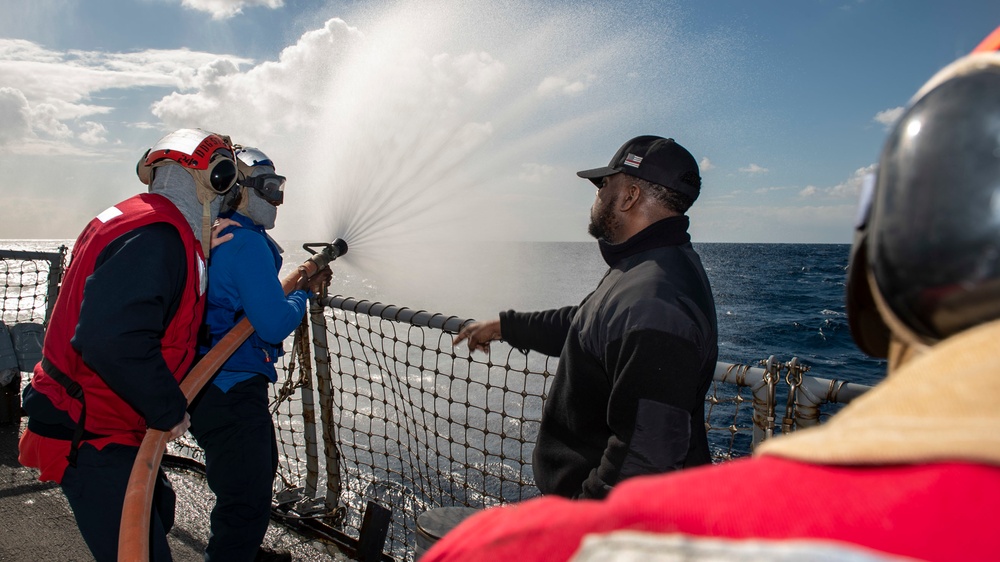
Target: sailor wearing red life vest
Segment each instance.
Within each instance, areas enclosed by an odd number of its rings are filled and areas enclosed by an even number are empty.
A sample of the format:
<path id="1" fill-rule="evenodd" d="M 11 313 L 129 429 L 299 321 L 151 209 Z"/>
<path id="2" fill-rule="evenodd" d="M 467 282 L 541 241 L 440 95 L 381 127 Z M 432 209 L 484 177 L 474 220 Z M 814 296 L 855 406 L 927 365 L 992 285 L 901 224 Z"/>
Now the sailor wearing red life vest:
<path id="1" fill-rule="evenodd" d="M 40 480 L 60 482 L 86 543 L 98 561 L 117 560 L 118 533 L 123 501 L 134 459 L 147 427 L 169 432 L 174 439 L 190 426 L 186 400 L 178 385 L 195 358 L 197 333 L 203 317 L 207 278 L 205 258 L 222 195 L 232 187 L 237 177 L 233 148 L 227 138 L 197 129 L 181 129 L 162 138 L 140 161 L 136 171 L 150 190 L 108 208 L 89 223 L 78 238 L 47 328 L 42 357 L 22 398 L 29 424 L 19 443 L 19 462 L 40 470 Z M 173 493 L 161 471 L 153 517 L 152 560 L 169 560 L 166 534 L 173 522 Z"/>
<path id="2" fill-rule="evenodd" d="M 888 357 L 888 378 L 822 425 L 766 441 L 751 458 L 664 475 L 640 477 L 619 484 L 604 501 L 571 501 L 549 496 L 509 507 L 489 509 L 470 517 L 436 543 L 420 562 L 510 560 L 528 561 L 807 560 L 996 560 L 995 512 L 1000 502 L 1000 321 L 1000 79 L 1000 29 L 975 52 L 942 70 L 917 93 L 887 139 L 876 174 L 864 189 L 848 278 L 847 308 L 852 334 L 862 350 L 876 357 Z"/>

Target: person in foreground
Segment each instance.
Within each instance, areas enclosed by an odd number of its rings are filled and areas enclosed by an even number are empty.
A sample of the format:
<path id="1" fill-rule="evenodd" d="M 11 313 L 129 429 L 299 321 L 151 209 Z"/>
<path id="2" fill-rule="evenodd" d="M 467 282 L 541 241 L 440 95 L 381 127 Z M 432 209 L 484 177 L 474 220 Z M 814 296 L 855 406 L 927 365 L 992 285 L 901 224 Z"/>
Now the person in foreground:
<path id="1" fill-rule="evenodd" d="M 1000 365 L 1000 261 L 997 187 L 1000 183 L 1000 53 L 975 53 L 942 70 L 918 92 L 890 134 L 881 155 L 877 175 L 864 189 L 849 269 L 846 304 L 853 337 L 864 352 L 889 359 L 887 378 L 820 426 L 765 441 L 752 457 L 674 474 L 632 480 L 617 487 L 604 502 L 573 503 L 547 497 L 512 506 L 487 510 L 465 521 L 436 544 L 421 561 L 528 560 L 841 560 L 910 559 L 933 560 L 983 560 L 996 558 L 995 510 L 1000 501 Z"/>
<path id="2" fill-rule="evenodd" d="M 278 276 L 282 262 L 280 247 L 265 232 L 274 227 L 278 206 L 283 202 L 285 178 L 276 174 L 273 162 L 259 149 L 236 146 L 236 154 L 240 177 L 238 186 L 225 196 L 221 216 L 237 223 L 221 231 L 234 239 L 212 250 L 206 316 L 207 337 L 199 349 L 204 355 L 245 316 L 256 330 L 227 361 L 191 405 L 191 432 L 205 452 L 207 481 L 217 500 L 210 517 L 211 533 L 205 553 L 205 561 L 252 561 L 256 559 L 278 559 L 283 554 L 259 548 L 268 528 L 274 479 L 279 459 L 268 395 L 268 385 L 278 380 L 274 362 L 284 354 L 282 343 L 302 321 L 309 296 L 305 279 L 286 297 Z M 318 293 L 331 279 L 329 267 L 309 281 L 309 289 Z"/>
<path id="3" fill-rule="evenodd" d="M 467 324 L 455 338 L 455 345 L 467 339 L 469 350 L 487 350 L 490 341 L 502 338 L 515 348 L 525 348 L 560 357 L 557 371 L 545 404 L 531 467 L 540 491 L 570 498 L 603 498 L 618 483 L 633 476 L 665 472 L 711 462 L 704 421 L 704 399 L 714 373 L 718 354 L 716 312 L 709 280 L 690 241 L 686 212 L 700 193 L 699 167 L 690 153 L 672 139 L 643 135 L 624 143 L 607 166 L 577 173 L 598 186 L 589 228 L 610 268 L 596 289 L 577 306 L 532 313 L 503 312 L 497 321 Z"/>
<path id="4" fill-rule="evenodd" d="M 74 244 L 72 261 L 66 272 L 44 337 L 43 356 L 23 394 L 23 406 L 29 420 L 19 444 L 19 462 L 40 470 L 39 480 L 60 482 L 84 539 L 97 561 L 117 561 L 120 522 L 126 488 L 139 447 L 148 427 L 167 432 L 173 440 L 190 426 L 186 400 L 178 385 L 195 357 L 197 332 L 204 312 L 206 277 L 205 255 L 216 233 L 211 226 L 221 205 L 221 195 L 234 185 L 238 175 L 229 138 L 197 129 L 181 129 L 162 138 L 140 159 L 137 171 L 150 190 L 108 208 L 89 223 Z M 158 476 L 151 525 L 151 559 L 160 561 L 172 559 L 165 537 L 174 522 L 174 495 L 162 469 Z"/>

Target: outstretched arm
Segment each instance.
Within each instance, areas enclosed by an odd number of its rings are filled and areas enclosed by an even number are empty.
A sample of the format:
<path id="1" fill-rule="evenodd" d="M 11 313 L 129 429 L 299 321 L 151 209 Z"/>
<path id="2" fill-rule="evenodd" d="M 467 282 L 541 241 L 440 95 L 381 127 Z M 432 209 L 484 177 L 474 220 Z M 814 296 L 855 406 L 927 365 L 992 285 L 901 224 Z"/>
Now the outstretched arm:
<path id="1" fill-rule="evenodd" d="M 299 325 L 306 310 L 308 297 L 304 290 L 296 290 L 286 295 L 276 271 L 274 257 L 262 236 L 251 235 L 241 237 L 220 250 L 219 258 L 226 258 L 213 263 L 210 272 L 210 283 L 231 283 L 236 298 L 259 336 L 264 341 L 274 343 L 282 342 Z M 225 277 L 221 272 L 225 268 Z"/>

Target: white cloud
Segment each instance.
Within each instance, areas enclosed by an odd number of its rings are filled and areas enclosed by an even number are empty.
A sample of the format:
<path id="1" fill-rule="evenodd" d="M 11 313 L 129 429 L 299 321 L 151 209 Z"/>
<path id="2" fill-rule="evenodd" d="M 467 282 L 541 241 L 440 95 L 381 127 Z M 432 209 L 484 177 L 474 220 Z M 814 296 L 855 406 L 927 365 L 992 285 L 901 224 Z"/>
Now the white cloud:
<path id="1" fill-rule="evenodd" d="M 843 182 L 834 186 L 827 188 L 821 188 L 812 185 L 808 186 L 799 192 L 800 197 L 806 198 L 813 197 L 823 197 L 831 199 L 857 199 L 860 191 L 860 187 L 865 177 L 875 171 L 877 166 L 875 163 L 871 165 L 855 170 L 851 176 Z"/>
<path id="2" fill-rule="evenodd" d="M 521 166 L 521 170 L 518 176 L 518 180 L 530 183 L 539 184 L 543 182 L 546 178 L 550 177 L 555 168 L 549 165 L 533 163 L 526 163 Z"/>
<path id="3" fill-rule="evenodd" d="M 192 91 L 176 91 L 153 103 L 152 112 L 170 128 L 188 126 L 192 122 L 210 129 L 223 130 L 235 136 L 262 138 L 278 132 L 293 132 L 301 128 L 314 126 L 316 117 L 329 102 L 327 95 L 328 78 L 341 68 L 350 50 L 363 40 L 360 32 L 338 19 L 330 19 L 321 29 L 306 32 L 296 44 L 285 48 L 277 61 L 266 61 L 243 72 L 233 62 L 216 59 L 197 70 L 200 86 Z"/>
<path id="4" fill-rule="evenodd" d="M 441 54 L 434 59 L 435 66 L 439 68 L 450 66 L 464 78 L 463 86 L 472 92 L 485 93 L 493 91 L 503 79 L 506 69 L 504 65 L 487 53 L 470 53 L 456 57 Z"/>
<path id="5" fill-rule="evenodd" d="M 117 97 L 109 103 L 98 97 L 104 91 L 155 87 L 183 90 L 195 88 L 210 90 L 226 76 L 238 72 L 239 67 L 250 60 L 187 50 L 150 50 L 131 53 L 109 53 L 94 51 L 54 51 L 25 40 L 0 39 L 0 84 L 17 84 L 16 88 L 4 88 L 0 124 L 5 129 L 2 138 L 8 147 L 21 154 L 30 154 L 40 150 L 47 154 L 54 153 L 88 152 L 84 146 L 103 143 L 110 133 L 96 118 L 122 110 L 120 106 L 105 104 L 118 102 Z"/>
<path id="6" fill-rule="evenodd" d="M 213 19 L 226 19 L 242 13 L 243 8 L 262 6 L 273 9 L 281 8 L 284 4 L 284 0 L 182 0 L 182 6 L 190 9 L 207 12 L 212 15 Z"/>
<path id="7" fill-rule="evenodd" d="M 416 29 L 412 15 L 404 10 L 397 19 L 388 18 L 363 33 L 339 19 L 330 19 L 321 27 L 307 32 L 274 59 L 257 63 L 243 58 L 179 49 L 119 53 L 51 50 L 31 42 L 0 39 L 0 84 L 19 84 L 0 93 L 1 142 L 18 144 L 18 154 L 50 155 L 72 153 L 116 161 L 126 193 L 136 178 L 128 172 L 140 150 L 135 143 L 150 143 L 163 131 L 181 127 L 201 127 L 231 135 L 236 142 L 263 147 L 295 183 L 289 191 L 284 223 L 300 237 L 332 225 L 357 224 L 418 232 L 428 224 L 449 224 L 466 214 L 456 207 L 469 202 L 473 187 L 516 184 L 519 174 L 524 182 L 543 182 L 553 169 L 543 164 L 517 168 L 552 146 L 561 146 L 593 118 L 569 111 L 566 118 L 538 103 L 537 85 L 545 74 L 537 70 L 556 67 L 535 55 L 521 59 L 499 49 L 502 59 L 492 52 L 424 41 L 424 35 L 449 38 L 448 26 L 464 23 L 440 18 Z M 592 78 L 583 68 L 594 66 L 581 50 L 578 69 L 568 70 L 563 81 L 550 82 L 552 96 L 565 96 L 584 89 Z M 199 3 L 216 10 L 245 8 L 249 3 Z M 441 220 L 414 220 L 432 206 Z M 126 117 L 123 99 L 134 106 Z M 497 142 L 497 134 L 505 135 L 511 142 Z"/>
<path id="8" fill-rule="evenodd" d="M 107 141 L 107 134 L 108 132 L 104 125 L 96 122 L 89 121 L 83 124 L 84 131 L 80 135 L 80 140 L 86 144 L 91 145 L 97 145 L 102 144 Z"/>
<path id="9" fill-rule="evenodd" d="M 875 121 L 881 124 L 887 128 L 891 127 L 901 116 L 906 108 L 902 107 L 895 107 L 895 108 L 884 110 L 877 113 L 873 119 Z"/>
<path id="10" fill-rule="evenodd" d="M 21 140 L 27 137 L 31 133 L 30 118 L 30 113 L 27 100 L 21 91 L 11 87 L 0 87 L 0 145 L 4 145 Z"/>
<path id="11" fill-rule="evenodd" d="M 561 16 L 550 23 L 539 23 L 531 30 L 497 24 L 480 9 L 490 3 L 447 0 L 437 10 L 415 2 L 388 3 L 376 18 L 360 20 L 364 33 L 337 18 L 303 34 L 278 55 L 260 63 L 228 55 L 184 50 L 150 50 L 126 53 L 51 50 L 27 41 L 0 40 L 0 84 L 16 84 L 20 97 L 8 91 L 2 117 L 19 124 L 20 153 L 52 155 L 71 150 L 106 159 L 71 169 L 90 189 L 74 184 L 67 208 L 90 196 L 101 204 L 138 189 L 134 171 L 135 158 L 161 133 L 176 127 L 202 127 L 231 135 L 236 142 L 260 147 L 276 160 L 279 172 L 290 178 L 276 237 L 324 240 L 341 235 L 352 243 L 352 256 L 375 256 L 377 243 L 394 242 L 392 233 L 417 243 L 434 226 L 451 238 L 462 224 L 495 224 L 519 237 L 550 231 L 558 221 L 541 217 L 540 204 L 525 212 L 525 202 L 547 189 L 561 191 L 548 199 L 567 202 L 567 231 L 583 239 L 592 192 L 571 173 L 553 173 L 577 164 L 595 130 L 623 128 L 631 117 L 622 108 L 642 106 L 643 92 L 619 77 L 614 61 L 646 56 L 642 47 L 614 38 L 595 43 L 587 39 L 604 28 L 599 18 L 574 17 L 573 33 L 567 33 Z M 224 16 L 263 3 L 188 0 L 185 6 Z M 70 183 L 54 173 L 31 182 L 50 192 Z M 102 188 L 113 177 L 118 179 L 117 192 Z M 674 109 L 657 106 L 657 115 L 670 116 Z M 478 209 L 490 219 L 477 219 L 469 208 Z M 596 81 L 593 69 L 610 72 Z M 576 156 L 560 155 L 571 146 Z"/>
<path id="12" fill-rule="evenodd" d="M 73 134 L 68 125 L 64 123 L 60 120 L 60 112 L 55 105 L 48 103 L 41 103 L 30 108 L 29 112 L 31 117 L 32 128 L 36 131 L 44 133 L 50 137 L 63 140 L 72 138 Z"/>
<path id="13" fill-rule="evenodd" d="M 588 74 L 578 79 L 571 79 L 561 76 L 549 76 L 544 78 L 537 87 L 538 94 L 544 97 L 559 95 L 577 95 L 588 89 L 596 77 L 592 74 Z"/>
<path id="14" fill-rule="evenodd" d="M 707 157 L 703 157 L 699 165 L 700 171 L 703 172 L 709 171 L 715 168 L 714 164 Z"/>
<path id="15" fill-rule="evenodd" d="M 181 49 L 175 50 L 149 50 L 131 53 L 110 53 L 95 51 L 52 51 L 23 40 L 0 39 L 0 83 L 16 84 L 30 102 L 44 101 L 57 106 L 61 112 L 59 117 L 79 117 L 108 109 L 88 105 L 84 102 L 96 92 L 115 88 L 164 87 L 186 89 L 198 87 L 213 77 L 220 59 L 226 59 L 233 65 L 247 64 L 249 60 Z"/>
<path id="16" fill-rule="evenodd" d="M 758 194 L 763 194 L 776 191 L 784 191 L 790 188 L 787 187 L 774 186 L 768 187 L 758 188 L 753 191 L 753 193 Z"/>
<path id="17" fill-rule="evenodd" d="M 844 182 L 835 186 L 830 189 L 830 195 L 833 197 L 845 197 L 855 199 L 858 197 L 864 178 L 870 174 L 875 172 L 877 165 L 872 163 L 871 165 L 855 170 L 851 177 Z"/>
<path id="18" fill-rule="evenodd" d="M 738 169 L 741 172 L 752 174 L 760 174 L 767 173 L 769 170 L 754 163 L 751 163 L 749 166 Z"/>

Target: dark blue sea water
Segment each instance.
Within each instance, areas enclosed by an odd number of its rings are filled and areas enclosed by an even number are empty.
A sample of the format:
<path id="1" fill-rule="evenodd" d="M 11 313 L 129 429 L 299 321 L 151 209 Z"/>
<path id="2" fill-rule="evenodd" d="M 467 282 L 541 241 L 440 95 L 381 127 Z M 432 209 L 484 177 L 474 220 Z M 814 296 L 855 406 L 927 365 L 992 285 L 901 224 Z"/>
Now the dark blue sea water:
<path id="1" fill-rule="evenodd" d="M 871 359 L 858 350 L 851 337 L 845 309 L 845 284 L 850 246 L 829 244 L 717 244 L 696 244 L 713 286 L 719 322 L 720 338 L 720 361 L 745 363 L 753 359 L 765 359 L 772 354 L 784 362 L 794 357 L 812 368 L 809 374 L 864 384 L 875 384 L 884 377 L 886 361 Z"/>
<path id="2" fill-rule="evenodd" d="M 795 357 L 811 368 L 810 375 L 872 385 L 882 379 L 886 362 L 865 357 L 854 345 L 847 322 L 844 301 L 846 271 L 850 246 L 834 244 L 781 244 L 695 243 L 713 285 L 720 329 L 720 361 L 754 365 L 772 355 L 783 362 Z M 401 283 L 389 268 L 362 270 L 352 267 L 351 253 L 334 263 L 335 278 L 330 292 L 362 299 L 373 300 L 465 318 L 483 319 L 496 317 L 500 310 L 540 310 L 579 303 L 597 284 L 607 269 L 595 242 L 518 242 L 490 245 L 476 256 L 457 255 L 454 262 L 443 266 L 416 255 L 399 266 L 404 272 Z M 4 240 L 0 246 L 9 249 L 56 250 L 61 243 L 71 247 L 72 240 Z M 300 243 L 282 243 L 286 249 L 284 274 L 308 257 Z M 445 252 L 434 247 L 436 255 Z"/>

